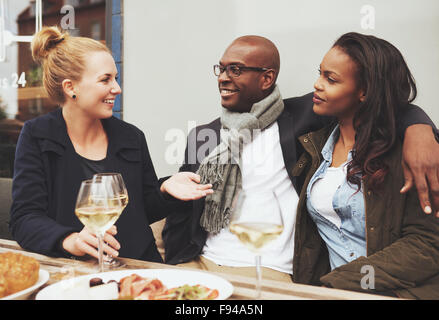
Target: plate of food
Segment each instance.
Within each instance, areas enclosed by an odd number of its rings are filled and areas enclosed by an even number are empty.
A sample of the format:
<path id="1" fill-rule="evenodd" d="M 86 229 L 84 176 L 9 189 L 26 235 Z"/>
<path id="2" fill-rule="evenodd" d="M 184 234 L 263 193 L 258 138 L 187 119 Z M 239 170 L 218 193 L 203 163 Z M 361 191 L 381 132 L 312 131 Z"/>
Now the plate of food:
<path id="1" fill-rule="evenodd" d="M 197 271 L 174 269 L 131 269 L 100 273 L 82 276 L 64 280 L 46 287 L 39 292 L 36 297 L 37 300 L 215 300 L 224 300 L 231 296 L 233 292 L 233 285 L 228 281 L 218 276 L 202 271 Z"/>
<path id="2" fill-rule="evenodd" d="M 23 300 L 29 297 L 33 292 L 46 283 L 49 279 L 49 273 L 45 270 L 40 269 L 39 262 L 33 258 L 19 253 L 11 252 L 0 253 L 0 300 Z"/>

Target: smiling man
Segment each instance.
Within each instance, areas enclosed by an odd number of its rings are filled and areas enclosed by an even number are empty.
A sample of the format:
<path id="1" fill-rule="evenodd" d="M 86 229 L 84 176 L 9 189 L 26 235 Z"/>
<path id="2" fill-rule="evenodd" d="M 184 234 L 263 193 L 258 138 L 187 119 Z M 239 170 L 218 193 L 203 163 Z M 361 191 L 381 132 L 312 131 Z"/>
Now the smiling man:
<path id="1" fill-rule="evenodd" d="M 278 51 L 273 43 L 267 39 L 256 37 L 243 37 L 237 39 L 226 51 L 220 61 L 220 64 L 214 66 L 214 71 L 218 78 L 218 82 L 221 98 L 221 103 L 223 107 L 231 111 L 240 112 L 249 112 L 254 103 L 260 101 L 267 96 L 273 91 L 279 71 L 280 63 L 280 59 Z"/>
<path id="2" fill-rule="evenodd" d="M 296 213 L 299 193 L 304 182 L 293 175 L 292 169 L 304 151 L 297 138 L 304 134 L 321 128 L 332 119 L 313 114 L 313 93 L 300 97 L 283 100 L 276 83 L 280 67 L 280 60 L 277 48 L 270 40 L 259 36 L 245 36 L 234 40 L 224 53 L 219 63 L 213 67 L 217 76 L 222 108 L 221 117 L 206 125 L 200 126 L 191 131 L 188 138 L 188 145 L 186 149 L 185 162 L 179 170 L 196 172 L 201 176 L 201 183 L 212 183 L 214 192 L 203 199 L 194 201 L 168 217 L 163 232 L 166 262 L 213 271 L 222 271 L 251 276 L 255 275 L 254 256 L 228 229 L 229 217 L 233 198 L 240 190 L 254 194 L 275 191 L 279 199 L 285 231 L 271 245 L 272 250 L 262 255 L 263 277 L 290 282 L 293 271 L 294 241 L 295 229 L 302 227 L 296 224 Z M 439 153 L 439 149 L 430 126 L 435 126 L 420 108 L 410 105 L 400 121 L 400 135 L 406 134 L 405 147 L 412 153 Z M 243 148 L 238 148 L 236 163 L 220 161 L 221 155 L 230 151 L 233 139 L 237 139 L 239 144 L 243 142 Z M 189 162 L 188 150 L 206 150 L 206 143 L 210 144 L 207 154 L 197 158 L 195 163 Z M 197 138 L 197 133 L 206 130 L 215 132 L 217 139 L 206 141 Z M 424 166 L 432 159 L 415 160 L 405 159 L 410 168 Z M 257 129 L 258 133 L 242 140 L 241 131 Z M 433 160 L 434 168 L 439 167 L 439 160 Z M 226 135 L 229 130 L 236 130 L 237 134 Z M 405 130 L 409 125 L 412 131 Z M 417 126 L 412 124 L 429 124 Z"/>

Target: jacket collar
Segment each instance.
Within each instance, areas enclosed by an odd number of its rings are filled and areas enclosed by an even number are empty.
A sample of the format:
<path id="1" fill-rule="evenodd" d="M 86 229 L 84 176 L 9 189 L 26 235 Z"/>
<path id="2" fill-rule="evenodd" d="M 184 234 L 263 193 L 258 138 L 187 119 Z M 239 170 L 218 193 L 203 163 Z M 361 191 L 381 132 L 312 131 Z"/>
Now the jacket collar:
<path id="1" fill-rule="evenodd" d="M 65 147 L 67 146 L 70 140 L 68 136 L 67 131 L 66 125 L 64 119 L 62 115 L 62 109 L 60 108 L 54 111 L 33 120 L 34 124 L 32 127 L 32 135 L 38 138 L 52 141 L 57 143 Z"/>
<path id="2" fill-rule="evenodd" d="M 318 153 L 322 150 L 332 132 L 333 134 L 335 129 L 337 125 L 336 121 L 318 130 L 307 133 L 303 135 L 298 138 L 299 141 L 305 149 L 311 154 Z M 315 146 L 311 148 L 311 146 L 304 141 L 310 140 L 313 144 Z"/>
<path id="3" fill-rule="evenodd" d="M 123 149 L 141 149 L 141 142 L 137 130 L 131 125 L 113 116 L 102 120 L 103 125 L 106 132 L 108 136 L 108 139 L 115 153 Z"/>
<path id="4" fill-rule="evenodd" d="M 285 108 L 281 115 L 277 119 L 279 130 L 280 143 L 282 151 L 285 167 L 290 178 L 297 191 L 298 187 L 296 177 L 292 174 L 292 170 L 289 169 L 295 166 L 294 165 L 297 160 L 296 152 L 297 154 L 296 145 L 296 133 L 294 127 L 293 115 Z"/>
<path id="5" fill-rule="evenodd" d="M 62 107 L 56 110 L 36 119 L 36 125 L 32 126 L 33 135 L 38 138 L 52 141 L 66 148 L 71 142 L 67 132 L 66 124 L 62 114 Z M 122 149 L 141 149 L 140 141 L 133 127 L 127 123 L 112 116 L 111 118 L 101 120 L 104 128 L 108 136 L 109 144 L 111 144 L 113 151 L 116 152 Z"/>
<path id="6" fill-rule="evenodd" d="M 332 160 L 334 148 L 340 135 L 339 124 L 337 124 L 331 133 L 322 149 L 321 153 L 323 157 L 327 162 L 332 163 Z M 350 162 L 352 159 L 353 150 L 350 150 L 347 157 L 347 162 Z"/>
<path id="7" fill-rule="evenodd" d="M 322 129 L 308 133 L 299 137 L 300 142 L 309 155 L 320 164 L 322 158 L 318 155 L 322 154 L 324 160 L 328 160 L 330 155 L 332 163 L 332 155 L 326 154 L 326 158 L 323 149 L 328 146 L 329 139 L 335 132 L 338 127 L 337 122 L 333 122 Z M 394 168 L 399 163 L 402 156 L 402 141 L 397 140 L 391 151 L 388 151 L 386 156 L 382 158 L 383 163 L 387 164 L 390 168 Z M 300 175 L 301 171 L 297 165 L 293 170 L 293 175 L 295 176 Z M 369 177 L 363 177 L 365 186 L 368 186 Z M 352 152 L 349 152 L 348 161 L 352 160 Z M 326 153 L 332 152 L 333 148 L 326 150 Z M 304 142 L 309 140 L 310 143 Z M 322 149 L 321 153 L 318 152 Z M 303 155 L 302 158 L 307 156 Z M 300 164 L 300 160 L 297 162 Z M 300 167 L 304 168 L 305 166 Z"/>

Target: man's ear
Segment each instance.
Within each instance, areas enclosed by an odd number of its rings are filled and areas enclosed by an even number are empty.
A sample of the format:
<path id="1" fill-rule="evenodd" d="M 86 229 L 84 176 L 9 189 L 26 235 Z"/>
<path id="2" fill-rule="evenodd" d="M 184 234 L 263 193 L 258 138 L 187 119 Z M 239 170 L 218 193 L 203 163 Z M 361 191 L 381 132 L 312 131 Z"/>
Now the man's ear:
<path id="1" fill-rule="evenodd" d="M 76 94 L 75 91 L 74 84 L 72 80 L 68 79 L 64 79 L 62 82 L 62 86 L 65 96 L 67 96 L 71 98 Z"/>
<path id="2" fill-rule="evenodd" d="M 264 72 L 264 73 L 261 80 L 262 81 L 261 88 L 262 86 L 262 90 L 267 90 L 273 87 L 274 84 L 276 80 L 276 73 L 274 69 L 270 69 L 270 70 Z"/>

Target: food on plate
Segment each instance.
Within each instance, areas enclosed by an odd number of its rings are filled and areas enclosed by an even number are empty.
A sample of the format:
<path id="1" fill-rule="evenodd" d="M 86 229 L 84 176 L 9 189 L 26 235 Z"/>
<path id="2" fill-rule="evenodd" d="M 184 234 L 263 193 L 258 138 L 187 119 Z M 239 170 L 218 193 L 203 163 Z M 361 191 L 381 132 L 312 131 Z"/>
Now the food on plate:
<path id="1" fill-rule="evenodd" d="M 136 274 L 131 275 L 120 279 L 120 287 L 119 298 L 122 299 L 152 300 L 154 300 L 155 296 L 164 293 L 167 289 L 159 279 L 144 278 Z"/>
<path id="2" fill-rule="evenodd" d="M 103 280 L 100 278 L 93 278 L 89 280 L 89 284 L 91 288 L 92 287 L 96 286 L 101 285 L 103 284 Z"/>
<path id="3" fill-rule="evenodd" d="M 10 252 L 0 253 L 0 298 L 10 295 L 33 286 L 38 281 L 39 275 L 39 263 L 36 259 L 18 253 Z"/>
<path id="4" fill-rule="evenodd" d="M 179 287 L 170 289 L 164 292 L 163 294 L 155 296 L 155 300 L 210 300 L 214 299 L 219 296 L 218 290 L 214 289 L 210 289 L 204 286 L 200 285 L 196 285 L 192 286 L 188 285 L 184 285 Z"/>
<path id="5" fill-rule="evenodd" d="M 119 292 L 118 300 L 129 300 L 133 299 L 138 300 L 210 300 L 218 297 L 218 290 L 208 288 L 199 284 L 191 286 L 186 284 L 186 285 L 168 289 L 159 279 L 153 278 L 145 278 L 135 274 L 123 278 L 118 282 L 111 280 L 106 283 L 116 282 L 118 284 Z M 90 288 L 95 288 L 107 285 L 99 278 L 94 278 L 89 281 Z"/>

